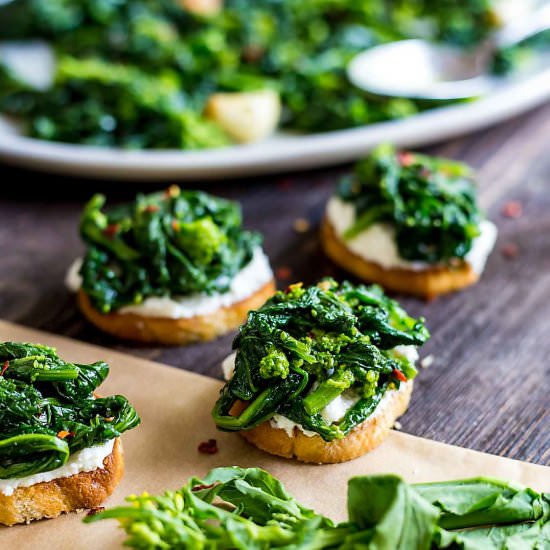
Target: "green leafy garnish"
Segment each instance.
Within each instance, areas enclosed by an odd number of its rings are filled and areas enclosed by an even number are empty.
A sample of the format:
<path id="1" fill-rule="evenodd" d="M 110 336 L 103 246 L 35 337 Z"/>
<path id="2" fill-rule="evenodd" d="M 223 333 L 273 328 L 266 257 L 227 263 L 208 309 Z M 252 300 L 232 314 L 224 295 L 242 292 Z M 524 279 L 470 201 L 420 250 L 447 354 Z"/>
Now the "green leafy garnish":
<path id="1" fill-rule="evenodd" d="M 350 240 L 377 223 L 388 224 L 394 232 L 399 255 L 406 260 L 432 263 L 447 262 L 456 258 L 463 258 L 471 250 L 473 239 L 480 234 L 479 225 L 483 217 L 476 200 L 476 190 L 472 172 L 465 164 L 445 159 L 407 152 L 399 153 L 391 145 L 382 145 L 373 151 L 368 157 L 357 164 L 352 174 L 342 180 L 338 189 L 338 198 L 355 206 L 355 222 L 344 232 L 344 238 Z"/>
<path id="2" fill-rule="evenodd" d="M 120 206 L 106 213 L 102 209 L 106 199 L 101 195 L 94 196 L 85 207 L 80 224 L 81 236 L 88 246 L 81 269 L 82 288 L 97 309 L 105 313 L 127 305 L 138 304 L 149 296 L 183 296 L 195 293 L 213 294 L 226 292 L 236 274 L 251 261 L 254 251 L 260 244 L 260 235 L 243 230 L 240 209 L 236 203 L 197 191 L 182 191 L 173 185 L 167 192 L 138 196 L 135 203 Z"/>
<path id="3" fill-rule="evenodd" d="M 394 351 L 396 346 L 421 345 L 428 339 L 429 334 L 422 321 L 411 317 L 394 301 L 385 296 L 379 287 L 355 286 L 347 282 L 340 285 L 330 279 L 306 288 L 298 284 L 276 294 L 257 310 L 249 313 L 248 319 L 233 342 L 233 348 L 237 350 L 234 374 L 222 390 L 213 412 L 214 419 L 219 429 L 234 431 L 251 429 L 276 414 L 280 414 L 317 433 L 327 441 L 342 438 L 370 416 L 387 390 L 399 387 L 400 381 L 414 378 L 416 371 L 414 364 Z M 328 424 L 320 413 L 331 402 L 346 391 L 352 392 L 357 401 L 339 422 Z M 247 407 L 237 418 L 229 412 L 238 400 L 247 402 Z"/>
<path id="4" fill-rule="evenodd" d="M 66 362 L 58 357 L 55 349 L 42 345 L 12 342 L 0 343 L 0 473 L 0 479 L 18 478 L 52 470 L 64 465 L 71 454 L 84 448 L 101 444 L 138 425 L 140 420 L 135 410 L 122 395 L 94 398 L 93 392 L 107 377 L 109 369 L 107 363 L 101 362 L 86 365 Z"/>
<path id="5" fill-rule="evenodd" d="M 167 492 L 160 496 L 132 496 L 127 498 L 128 506 L 116 507 L 85 518 L 85 524 L 107 519 L 117 519 L 127 535 L 125 545 L 142 550 L 177 548 L 192 550 L 238 550 L 283 548 L 287 550 L 438 550 L 545 550 L 550 543 L 550 494 L 543 494 L 496 479 L 480 478 L 437 483 L 409 485 L 396 475 L 361 476 L 350 479 L 348 486 L 348 522 L 338 524 L 299 504 L 272 475 L 257 468 L 224 467 L 212 470 L 204 479 L 192 478 L 182 489 Z"/>

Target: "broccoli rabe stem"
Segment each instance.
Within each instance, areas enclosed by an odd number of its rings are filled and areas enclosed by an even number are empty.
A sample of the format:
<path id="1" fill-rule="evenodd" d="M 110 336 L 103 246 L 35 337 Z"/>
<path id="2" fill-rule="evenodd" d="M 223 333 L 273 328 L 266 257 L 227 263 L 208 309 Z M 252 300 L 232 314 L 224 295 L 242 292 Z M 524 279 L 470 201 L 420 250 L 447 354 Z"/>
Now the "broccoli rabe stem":
<path id="1" fill-rule="evenodd" d="M 109 225 L 108 218 L 104 213 L 100 211 L 105 202 L 105 197 L 102 195 L 95 195 L 88 203 L 84 209 L 80 227 L 80 231 L 84 240 L 98 243 L 110 251 L 118 260 L 129 261 L 136 260 L 140 256 L 139 252 L 130 247 L 126 244 L 117 236 L 119 232 L 117 225 Z"/>
<path id="2" fill-rule="evenodd" d="M 218 428 L 228 431 L 236 431 L 253 428 L 272 417 L 275 411 L 282 403 L 300 393 L 307 384 L 308 374 L 297 368 L 295 372 L 290 373 L 288 377 L 262 391 L 253 401 L 249 402 L 243 412 L 236 416 L 230 414 L 231 410 L 237 401 L 231 395 L 226 387 L 223 391 L 213 410 L 213 417 Z"/>
<path id="3" fill-rule="evenodd" d="M 332 377 L 320 383 L 318 387 L 306 397 L 304 399 L 304 408 L 308 414 L 315 414 L 321 411 L 331 402 L 352 385 L 355 379 L 352 372 L 348 370 L 342 370 Z"/>
<path id="4" fill-rule="evenodd" d="M 218 428 L 229 431 L 234 431 L 253 427 L 264 421 L 264 411 L 268 403 L 272 403 L 272 398 L 274 394 L 273 388 L 268 388 L 256 397 L 244 410 L 239 416 L 233 416 L 229 414 L 223 414 L 221 406 L 223 402 L 219 401 L 214 410 L 213 413 Z"/>
<path id="5" fill-rule="evenodd" d="M 40 381 L 58 381 L 73 380 L 79 377 L 79 369 L 76 365 L 70 364 L 66 364 L 59 362 L 55 363 L 44 356 L 30 356 L 9 361 L 6 365 L 6 370 L 9 369 L 9 374 L 11 378 L 22 380 L 29 382 Z"/>
<path id="6" fill-rule="evenodd" d="M 327 380 L 320 385 L 315 391 L 307 396 L 304 400 L 304 408 L 308 414 L 315 414 L 323 410 L 326 406 L 340 395 L 345 390 L 330 383 L 332 380 Z"/>
<path id="7" fill-rule="evenodd" d="M 364 231 L 379 220 L 392 214 L 392 208 L 385 205 L 373 207 L 359 216 L 353 225 L 346 230 L 344 234 L 344 239 L 348 240 L 352 239 Z"/>

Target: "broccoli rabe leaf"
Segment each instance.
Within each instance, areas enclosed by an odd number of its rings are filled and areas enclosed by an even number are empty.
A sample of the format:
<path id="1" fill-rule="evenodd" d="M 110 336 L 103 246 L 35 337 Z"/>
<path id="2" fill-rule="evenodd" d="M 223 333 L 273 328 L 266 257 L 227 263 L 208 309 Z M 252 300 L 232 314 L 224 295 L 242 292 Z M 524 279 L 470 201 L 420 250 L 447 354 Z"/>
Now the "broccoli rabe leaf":
<path id="1" fill-rule="evenodd" d="M 278 547 L 297 550 L 313 550 L 333 547 L 349 530 L 346 526 L 335 527 L 331 521 L 299 504 L 293 497 L 289 495 L 279 481 L 263 470 L 232 467 L 213 470 L 204 479 L 192 478 L 182 489 L 156 497 L 147 495 L 128 497 L 129 506 L 116 508 L 88 517 L 83 521 L 88 523 L 110 518 L 118 519 L 127 531 L 129 537 L 125 544 L 138 548 L 155 548 L 219 549 L 265 550 Z"/>
<path id="2" fill-rule="evenodd" d="M 453 482 L 446 482 L 418 484 L 414 487 L 424 498 L 429 500 L 442 511 L 439 526 L 449 529 L 456 529 L 478 525 L 484 525 L 488 522 L 495 524 L 507 523 L 511 521 L 528 521 L 536 519 L 540 514 L 543 506 L 539 495 L 535 491 L 489 478 L 474 478 Z"/>
<path id="3" fill-rule="evenodd" d="M 418 495 L 416 491 L 396 476 L 387 475 L 385 476 L 370 476 L 351 478 L 348 488 L 348 512 L 350 521 L 357 525 L 360 530 L 366 530 L 361 535 L 362 540 L 367 535 L 369 548 L 380 550 L 410 549 L 429 550 L 439 515 L 438 509 Z M 355 548 L 348 543 L 345 548 Z"/>
<path id="4" fill-rule="evenodd" d="M 280 522 L 291 525 L 297 521 L 319 517 L 313 511 L 302 506 L 285 489 L 281 482 L 260 468 L 251 468 L 223 467 L 212 470 L 204 479 L 193 478 L 190 482 L 192 486 L 213 486 L 196 493 L 204 500 L 211 502 L 217 497 L 231 504 L 238 509 L 246 507 L 246 516 L 257 524 L 264 525 L 275 516 Z M 332 522 L 325 518 L 320 518 L 324 526 L 331 526 Z"/>

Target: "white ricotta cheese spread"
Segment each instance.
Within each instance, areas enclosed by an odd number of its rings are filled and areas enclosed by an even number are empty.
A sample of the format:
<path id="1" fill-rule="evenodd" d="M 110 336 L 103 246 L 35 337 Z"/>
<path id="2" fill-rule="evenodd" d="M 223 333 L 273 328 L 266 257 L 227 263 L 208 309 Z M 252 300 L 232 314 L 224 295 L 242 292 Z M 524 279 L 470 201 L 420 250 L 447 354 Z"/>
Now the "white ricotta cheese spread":
<path id="1" fill-rule="evenodd" d="M 79 272 L 82 265 L 82 258 L 76 258 L 73 262 L 67 271 L 65 278 L 65 286 L 72 292 L 78 292 L 81 287 L 82 283 L 82 278 Z"/>
<path id="2" fill-rule="evenodd" d="M 320 411 L 320 414 L 327 424 L 331 424 L 340 420 L 345 416 L 346 412 L 360 400 L 360 396 L 354 391 L 350 390 L 346 390 L 336 398 L 328 404 L 325 408 Z"/>
<path id="3" fill-rule="evenodd" d="M 398 345 L 392 349 L 393 353 L 399 357 L 407 359 L 410 363 L 414 364 L 418 360 L 419 356 L 418 350 L 415 346 L 411 345 Z"/>
<path id="4" fill-rule="evenodd" d="M 213 295 L 200 294 L 178 297 L 163 296 L 159 297 L 148 297 L 140 304 L 128 306 L 119 309 L 118 313 L 133 313 L 147 317 L 160 317 L 173 319 L 188 318 L 212 313 L 223 307 L 227 307 L 247 298 L 266 284 L 274 277 L 267 257 L 261 248 L 257 248 L 254 252 L 252 259 L 244 268 L 235 275 L 227 292 Z M 78 273 L 80 266 L 77 259 L 69 269 L 66 278 L 66 286 L 72 290 L 78 290 L 81 285 L 81 279 Z"/>
<path id="5" fill-rule="evenodd" d="M 39 483 L 51 481 L 55 479 L 64 478 L 72 476 L 82 472 L 88 472 L 103 467 L 103 462 L 106 457 L 112 453 L 114 443 L 114 439 L 108 441 L 101 445 L 85 448 L 71 455 L 66 464 L 56 469 L 20 478 L 0 479 L 0 492 L 6 496 L 10 496 L 19 487 L 29 487 Z"/>
<path id="6" fill-rule="evenodd" d="M 484 270 L 488 257 L 495 245 L 498 232 L 496 225 L 486 219 L 479 224 L 480 235 L 473 240 L 472 247 L 465 257 L 465 261 L 470 264 L 474 272 L 480 275 Z"/>
<path id="7" fill-rule="evenodd" d="M 532 13 L 537 6 L 537 0 L 523 0 L 519 2 L 516 0 L 497 0 L 493 3 L 492 8 L 503 23 L 511 23 L 519 19 L 524 19 Z"/>
<path id="8" fill-rule="evenodd" d="M 327 405 L 320 413 L 324 420 L 329 424 L 339 421 L 345 416 L 346 412 L 358 402 L 361 398 L 352 390 L 346 390 Z M 285 431 L 290 438 L 293 434 L 295 426 L 307 436 L 310 437 L 317 435 L 315 432 L 304 429 L 301 425 L 279 414 L 275 414 L 270 420 L 271 426 Z M 418 352 L 415 346 L 409 346 L 401 345 L 393 348 L 394 353 L 409 360 L 413 364 L 419 357 Z M 232 377 L 235 367 L 235 363 L 236 353 L 233 353 L 224 359 L 221 365 L 223 373 L 224 379 L 228 380 Z M 370 418 L 373 418 L 377 413 L 394 394 L 389 391 L 381 400 L 376 410 Z"/>
<path id="9" fill-rule="evenodd" d="M 327 423 L 332 423 L 341 419 L 345 414 L 360 398 L 352 392 L 344 392 L 329 404 L 321 413 Z M 319 434 L 315 432 L 304 429 L 301 425 L 281 415 L 277 414 L 271 418 L 270 422 L 272 427 L 284 430 L 290 438 L 293 434 L 294 428 L 297 427 L 302 433 L 308 437 L 312 437 Z M 404 391 L 404 385 L 398 390 L 393 390 L 385 393 L 374 412 L 370 415 L 369 420 L 375 418 L 399 392 Z M 333 418 L 328 415 L 333 411 L 340 418 Z M 327 411 L 330 407 L 331 411 Z"/>
<path id="10" fill-rule="evenodd" d="M 311 431 L 305 429 L 299 424 L 291 420 L 286 417 L 279 414 L 275 414 L 270 420 L 270 424 L 273 428 L 280 429 L 284 430 L 289 437 L 292 437 L 294 434 L 294 428 L 297 427 L 302 433 L 308 437 L 313 437 L 319 434 L 315 432 Z"/>
<path id="11" fill-rule="evenodd" d="M 233 375 L 235 368 L 236 356 L 236 352 L 234 352 L 229 355 L 222 361 L 221 365 L 223 376 L 226 381 L 230 379 Z"/>
<path id="12" fill-rule="evenodd" d="M 352 239 L 345 241 L 345 245 L 355 254 L 366 260 L 377 264 L 387 269 L 392 268 L 400 268 L 419 271 L 433 267 L 433 264 L 419 261 L 409 261 L 400 257 L 395 238 L 394 229 L 387 223 L 377 223 L 372 225 Z M 486 261 L 495 243 L 497 235 L 497 228 L 492 222 L 485 220 L 480 223 L 480 235 L 473 240 L 472 247 L 469 253 L 465 256 L 465 260 L 477 274 L 481 274 L 485 266 Z M 352 204 L 343 201 L 337 197 L 332 197 L 327 204 L 326 214 L 337 235 L 341 238 L 345 232 L 355 221 L 355 209 Z"/>

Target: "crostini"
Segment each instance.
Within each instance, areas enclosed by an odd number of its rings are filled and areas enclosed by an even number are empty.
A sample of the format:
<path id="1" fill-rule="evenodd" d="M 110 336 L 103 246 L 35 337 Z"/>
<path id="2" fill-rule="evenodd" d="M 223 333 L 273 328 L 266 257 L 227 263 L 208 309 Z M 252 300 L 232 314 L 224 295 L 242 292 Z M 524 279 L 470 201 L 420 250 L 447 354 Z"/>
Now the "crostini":
<path id="1" fill-rule="evenodd" d="M 233 344 L 235 352 L 225 360 L 222 366 L 227 381 L 213 410 L 213 417 L 218 429 L 238 432 L 251 443 L 272 454 L 314 463 L 335 463 L 353 459 L 371 450 L 382 442 L 398 417 L 404 413 L 408 405 L 416 373 L 415 362 L 418 357 L 416 346 L 423 344 L 430 336 L 422 321 L 412 318 L 394 301 L 385 296 L 379 287 L 355 286 L 346 282 L 339 284 L 332 280 L 325 280 L 314 286 L 291 285 L 286 291 L 279 291 L 257 310 L 250 312 Z"/>
<path id="2" fill-rule="evenodd" d="M 173 185 L 166 192 L 138 196 L 135 203 L 121 206 L 106 213 L 102 211 L 105 200 L 100 194 L 93 197 L 84 210 L 79 231 L 88 247 L 83 259 L 75 263 L 67 275 L 67 285 L 78 293 L 78 303 L 85 316 L 98 328 L 119 338 L 173 345 L 209 340 L 237 328 L 244 320 L 248 311 L 261 305 L 275 290 L 273 275 L 258 234 L 243 230 L 240 209 L 236 203 L 196 191 L 182 191 Z"/>
<path id="3" fill-rule="evenodd" d="M 329 200 L 321 230 L 321 241 L 326 254 L 337 264 L 365 281 L 379 284 L 391 291 L 429 298 L 464 288 L 477 282 L 496 241 L 497 227 L 486 219 L 477 204 L 476 191 L 472 171 L 464 164 L 444 159 L 408 152 L 398 152 L 390 145 L 382 145 L 356 166 L 352 174 L 342 180 L 335 195 Z"/>
<path id="4" fill-rule="evenodd" d="M 124 396 L 100 397 L 93 393 L 108 375 L 109 367 L 104 361 L 88 365 L 69 363 L 59 358 L 55 349 L 42 345 L 11 342 L 0 343 L 0 417 L 2 421 L 0 425 L 0 523 L 8 526 L 45 518 L 53 518 L 65 513 L 80 509 L 97 507 L 111 494 L 121 478 L 124 470 L 122 447 L 119 437 L 124 432 L 137 426 L 141 420 L 134 409 Z"/>

